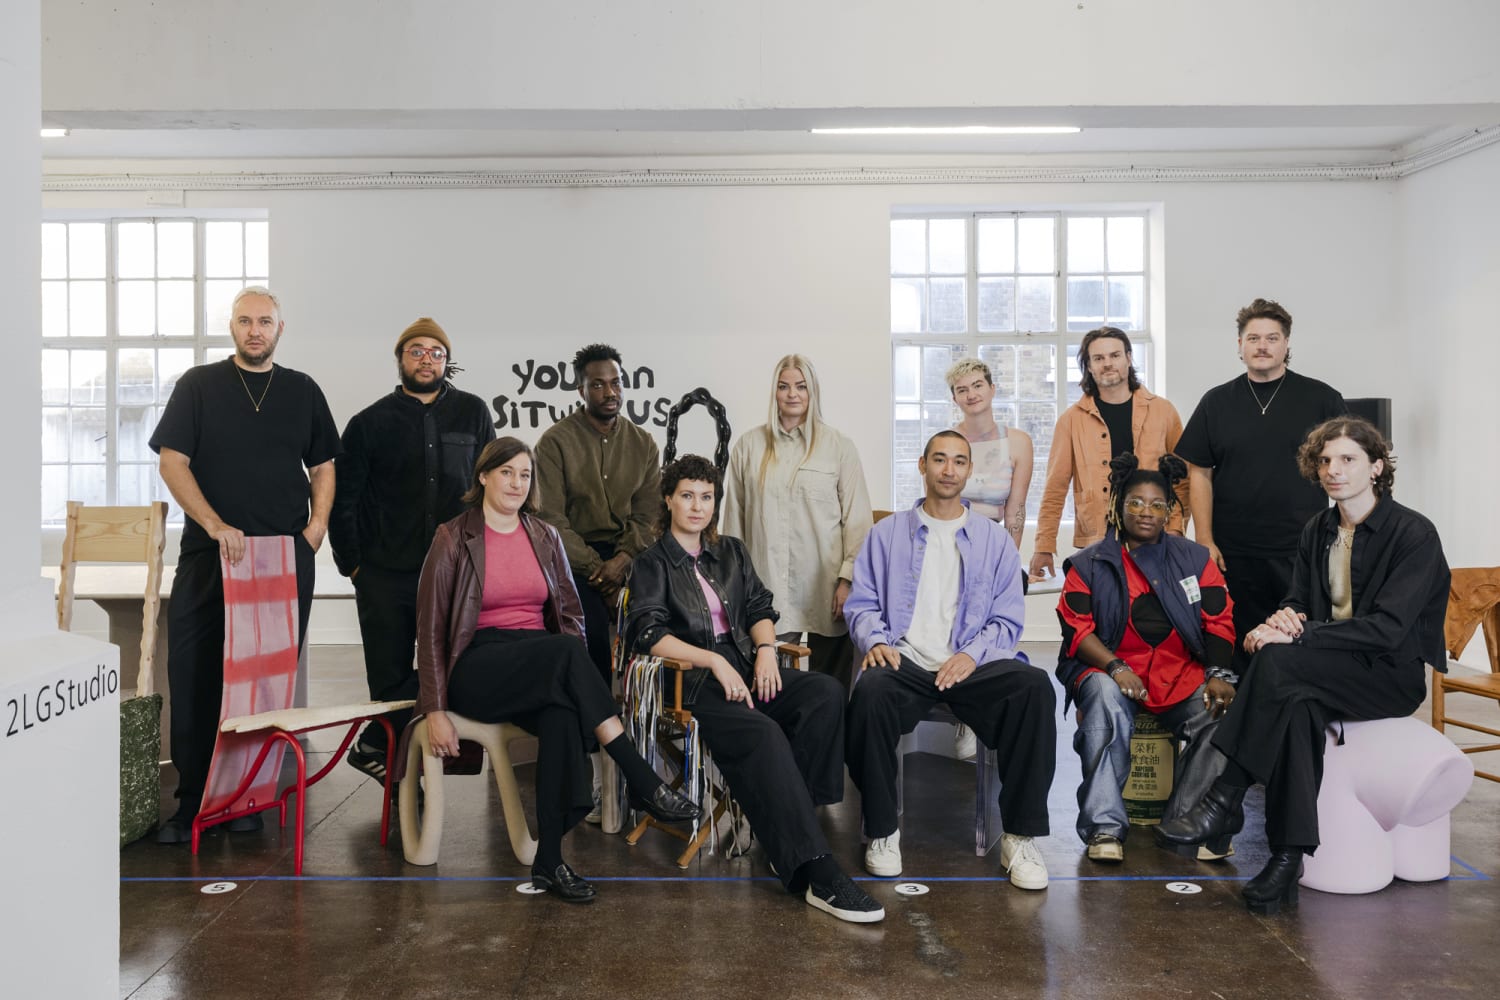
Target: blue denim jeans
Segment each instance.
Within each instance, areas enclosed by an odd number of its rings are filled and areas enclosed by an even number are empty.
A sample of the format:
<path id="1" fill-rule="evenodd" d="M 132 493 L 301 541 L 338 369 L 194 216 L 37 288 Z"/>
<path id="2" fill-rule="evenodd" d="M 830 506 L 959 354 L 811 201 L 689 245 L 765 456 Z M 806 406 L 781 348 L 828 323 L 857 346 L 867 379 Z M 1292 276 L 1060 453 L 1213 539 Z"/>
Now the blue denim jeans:
<path id="1" fill-rule="evenodd" d="M 1131 742 L 1136 705 L 1106 673 L 1088 673 L 1079 684 L 1076 700 L 1079 720 L 1073 743 L 1081 762 L 1083 779 L 1078 791 L 1079 815 L 1076 830 L 1085 844 L 1093 835 L 1101 833 L 1125 839 L 1128 827 L 1123 791 L 1131 766 Z M 1204 708 L 1201 685 L 1190 697 L 1159 712 L 1158 720 L 1180 743 L 1174 786 L 1162 818 L 1171 819 L 1198 803 L 1224 769 L 1225 757 L 1209 741 L 1218 721 Z"/>

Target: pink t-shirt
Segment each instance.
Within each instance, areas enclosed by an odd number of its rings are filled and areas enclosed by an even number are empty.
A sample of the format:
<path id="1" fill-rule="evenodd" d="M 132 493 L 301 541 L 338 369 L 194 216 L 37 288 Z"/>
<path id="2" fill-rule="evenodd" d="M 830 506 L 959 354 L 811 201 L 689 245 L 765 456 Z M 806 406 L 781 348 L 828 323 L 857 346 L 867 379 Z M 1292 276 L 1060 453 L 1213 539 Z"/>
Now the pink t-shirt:
<path id="1" fill-rule="evenodd" d="M 526 532 L 521 526 L 509 533 L 501 533 L 486 526 L 484 535 L 486 564 L 480 612 L 477 622 L 477 628 L 525 629 L 544 630 L 545 626 L 542 609 L 548 597 L 546 582 Z"/>
<path id="2" fill-rule="evenodd" d="M 690 553 L 695 561 L 695 572 L 708 607 L 715 634 L 728 634 L 730 630 L 727 616 L 718 595 L 697 567 L 696 560 L 699 553 Z"/>

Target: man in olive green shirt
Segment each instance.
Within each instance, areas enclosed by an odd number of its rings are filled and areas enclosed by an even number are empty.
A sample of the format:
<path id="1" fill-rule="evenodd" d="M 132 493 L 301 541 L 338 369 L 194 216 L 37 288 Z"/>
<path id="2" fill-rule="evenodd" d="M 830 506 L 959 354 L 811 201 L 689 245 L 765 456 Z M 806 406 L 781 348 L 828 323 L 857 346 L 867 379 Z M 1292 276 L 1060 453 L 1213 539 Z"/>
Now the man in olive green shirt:
<path id="1" fill-rule="evenodd" d="M 583 405 L 543 433 L 535 447 L 540 516 L 559 530 L 582 602 L 587 646 L 591 658 L 608 684 L 610 677 L 609 628 L 618 594 L 628 578 L 633 557 L 652 543 L 661 502 L 659 449 L 650 434 L 622 415 L 624 384 L 620 353 L 606 344 L 592 344 L 577 351 L 572 363 Z"/>

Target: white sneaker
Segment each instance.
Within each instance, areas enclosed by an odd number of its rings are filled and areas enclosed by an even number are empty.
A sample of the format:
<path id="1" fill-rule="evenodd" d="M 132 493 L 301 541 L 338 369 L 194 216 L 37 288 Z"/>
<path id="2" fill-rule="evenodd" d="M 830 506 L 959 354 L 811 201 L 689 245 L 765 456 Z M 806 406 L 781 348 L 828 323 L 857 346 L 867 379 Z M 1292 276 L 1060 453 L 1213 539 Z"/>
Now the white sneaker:
<path id="1" fill-rule="evenodd" d="M 1048 884 L 1048 874 L 1045 863 L 1033 839 L 1004 833 L 1001 842 L 1000 865 L 1008 871 L 1011 883 L 1019 888 L 1029 890 L 1044 890 Z"/>
<path id="2" fill-rule="evenodd" d="M 867 847 L 864 860 L 864 865 L 869 874 L 878 877 L 887 878 L 899 876 L 902 870 L 902 861 L 899 843 L 901 833 L 897 830 L 888 836 L 872 839 Z"/>
<path id="3" fill-rule="evenodd" d="M 974 731 L 966 725 L 959 724 L 955 727 L 954 738 L 954 750 L 956 758 L 962 760 L 974 760 L 977 753 L 977 740 Z"/>

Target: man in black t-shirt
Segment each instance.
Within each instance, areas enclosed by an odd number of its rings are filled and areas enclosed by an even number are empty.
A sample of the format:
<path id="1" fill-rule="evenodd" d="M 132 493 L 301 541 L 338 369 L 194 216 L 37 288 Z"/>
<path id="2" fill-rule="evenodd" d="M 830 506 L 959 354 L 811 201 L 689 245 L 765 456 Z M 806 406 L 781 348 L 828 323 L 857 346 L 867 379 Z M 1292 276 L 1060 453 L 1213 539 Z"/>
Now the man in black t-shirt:
<path id="1" fill-rule="evenodd" d="M 322 392 L 309 376 L 273 364 L 272 357 L 284 328 L 277 300 L 266 288 L 251 285 L 239 293 L 232 305 L 230 327 L 236 350 L 232 358 L 192 368 L 178 380 L 149 444 L 159 455 L 159 473 L 186 517 L 168 615 L 168 668 L 171 705 L 171 754 L 179 775 L 177 812 L 158 832 L 159 843 L 186 843 L 203 795 L 219 722 L 223 681 L 224 609 L 221 557 L 236 565 L 244 557 L 247 536 L 293 536 L 296 547 L 300 640 L 305 641 L 313 590 L 315 552 L 324 540 L 335 487 L 333 460 L 341 451 L 336 428 Z M 259 814 L 228 823 L 230 831 L 260 829 Z"/>
<path id="2" fill-rule="evenodd" d="M 1303 525 L 1328 506 L 1322 488 L 1304 478 L 1297 468 L 1297 450 L 1312 427 L 1347 412 L 1341 393 L 1326 384 L 1288 370 L 1291 316 L 1279 303 L 1259 298 L 1237 313 L 1238 349 L 1247 373 L 1206 392 L 1190 418 L 1176 450 L 1190 464 L 1191 512 L 1197 541 L 1208 547 L 1225 576 L 1234 604 L 1235 627 L 1238 640 L 1278 609 L 1290 589 L 1292 567 Z M 1237 640 L 1235 669 L 1242 673 L 1248 658 Z"/>
<path id="3" fill-rule="evenodd" d="M 394 346 L 400 385 L 350 419 L 342 437 L 343 453 L 336 462 L 337 490 L 328 534 L 337 566 L 354 584 L 369 694 L 376 701 L 416 699 L 419 687 L 414 661 L 417 628 L 417 594 L 420 571 L 438 525 L 464 512 L 463 494 L 471 485 L 472 471 L 479 452 L 496 435 L 488 407 L 480 398 L 452 387 L 451 345 L 445 332 L 433 319 L 421 317 L 403 331 Z M 349 764 L 383 782 L 387 747 L 384 727 L 371 723 L 348 753 Z M 399 735 L 412 714 L 408 709 L 386 717 Z"/>

